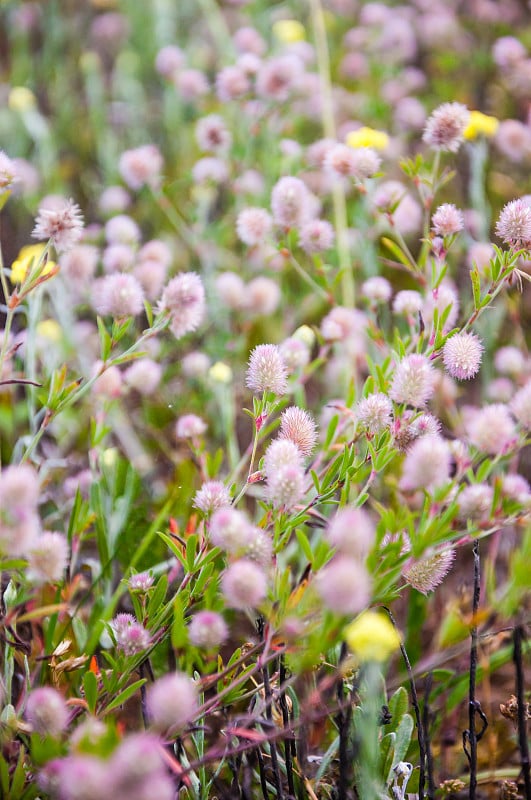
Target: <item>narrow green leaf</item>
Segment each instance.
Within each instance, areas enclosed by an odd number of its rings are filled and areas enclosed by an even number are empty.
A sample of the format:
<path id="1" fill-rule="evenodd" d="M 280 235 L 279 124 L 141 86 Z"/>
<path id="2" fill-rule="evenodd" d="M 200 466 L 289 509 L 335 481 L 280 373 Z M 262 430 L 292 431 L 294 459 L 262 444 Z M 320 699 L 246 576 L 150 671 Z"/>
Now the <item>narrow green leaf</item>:
<path id="1" fill-rule="evenodd" d="M 118 694 L 104 710 L 101 715 L 106 714 L 124 704 L 128 699 L 132 697 L 141 686 L 145 684 L 147 679 L 143 678 L 131 684 Z"/>
<path id="2" fill-rule="evenodd" d="M 85 695 L 85 699 L 91 713 L 95 714 L 98 696 L 98 682 L 96 676 L 92 671 L 88 670 L 83 676 L 83 686 Z"/>

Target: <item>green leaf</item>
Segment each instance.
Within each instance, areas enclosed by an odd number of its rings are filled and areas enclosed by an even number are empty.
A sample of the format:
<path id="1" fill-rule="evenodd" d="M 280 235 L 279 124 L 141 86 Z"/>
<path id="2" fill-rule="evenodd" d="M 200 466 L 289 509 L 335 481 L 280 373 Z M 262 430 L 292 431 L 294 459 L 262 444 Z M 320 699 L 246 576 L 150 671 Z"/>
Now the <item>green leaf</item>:
<path id="1" fill-rule="evenodd" d="M 124 704 L 129 698 L 133 696 L 140 687 L 146 683 L 147 679 L 143 678 L 133 683 L 120 692 L 103 711 L 101 715 L 106 714 Z"/>
<path id="2" fill-rule="evenodd" d="M 147 609 L 147 616 L 149 620 L 158 611 L 166 596 L 168 585 L 168 579 L 167 574 L 163 574 L 159 579 L 149 601 Z"/>
<path id="3" fill-rule="evenodd" d="M 98 682 L 96 676 L 92 671 L 88 670 L 83 674 L 83 686 L 85 695 L 85 699 L 90 710 L 91 714 L 95 714 L 98 697 Z"/>
<path id="4" fill-rule="evenodd" d="M 395 730 L 399 724 L 402 717 L 408 710 L 409 704 L 408 691 L 401 685 L 392 696 L 388 704 L 389 710 L 392 716 L 392 728 Z"/>
<path id="5" fill-rule="evenodd" d="M 176 594 L 173 605 L 173 620 L 171 630 L 171 643 L 173 648 L 177 650 L 185 646 L 188 640 L 187 627 L 185 623 L 184 612 L 181 598 Z"/>
<path id="6" fill-rule="evenodd" d="M 394 750 L 393 763 L 388 772 L 386 780 L 388 784 L 392 779 L 392 767 L 398 762 L 404 760 L 411 741 L 411 737 L 414 729 L 414 724 L 413 717 L 408 714 L 404 714 L 396 731 L 396 737 Z"/>
<path id="7" fill-rule="evenodd" d="M 416 265 L 412 264 L 408 257 L 402 250 L 397 243 L 390 239 L 386 237 L 382 237 L 381 240 L 382 244 L 391 252 L 398 262 L 405 266 L 409 271 L 416 270 Z"/>
<path id="8" fill-rule="evenodd" d="M 311 546 L 309 541 L 305 533 L 300 529 L 296 529 L 295 533 L 299 544 L 305 557 L 310 564 L 313 564 L 313 554 Z"/>
<path id="9" fill-rule="evenodd" d="M 479 310 L 480 306 L 481 298 L 480 275 L 477 266 L 474 265 L 474 268 L 470 271 L 470 275 L 472 286 L 474 305 L 475 310 Z"/>

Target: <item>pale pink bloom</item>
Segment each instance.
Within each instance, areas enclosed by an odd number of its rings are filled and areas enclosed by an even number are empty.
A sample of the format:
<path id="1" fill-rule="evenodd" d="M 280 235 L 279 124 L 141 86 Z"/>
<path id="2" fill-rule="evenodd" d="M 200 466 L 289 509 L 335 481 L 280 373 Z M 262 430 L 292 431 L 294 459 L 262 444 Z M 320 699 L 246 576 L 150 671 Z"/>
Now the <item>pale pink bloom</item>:
<path id="1" fill-rule="evenodd" d="M 267 496 L 269 500 L 275 508 L 283 508 L 290 511 L 300 500 L 304 491 L 304 472 L 302 466 L 296 463 L 281 463 L 276 470 L 266 468 Z"/>
<path id="2" fill-rule="evenodd" d="M 12 159 L 8 157 L 6 153 L 2 150 L 0 150 L 0 195 L 12 188 L 17 179 L 17 170 L 15 164 Z"/>
<path id="3" fill-rule="evenodd" d="M 270 391 L 277 395 L 284 395 L 287 391 L 287 370 L 279 349 L 276 345 L 266 344 L 258 346 L 251 352 L 246 379 L 246 385 L 252 390 L 257 393 L 265 391 Z"/>
<path id="4" fill-rule="evenodd" d="M 186 725 L 192 722 L 196 714 L 198 707 L 197 687 L 193 680 L 183 673 L 177 672 L 164 675 L 148 688 L 146 695 L 146 704 L 148 716 L 154 729 L 167 736 L 173 736 L 178 732 L 184 729 Z"/>
<path id="5" fill-rule="evenodd" d="M 296 337 L 290 337 L 280 344 L 280 349 L 282 357 L 290 374 L 297 370 L 302 368 L 307 365 L 310 359 L 310 351 L 306 343 Z"/>
<path id="6" fill-rule="evenodd" d="M 112 620 L 111 625 L 115 637 L 117 649 L 122 651 L 126 656 L 134 655 L 143 651 L 149 646 L 151 639 L 150 634 L 138 620 L 130 614 L 124 613 L 118 615 Z"/>
<path id="7" fill-rule="evenodd" d="M 109 244 L 114 244 L 118 243 L 132 245 L 136 245 L 141 238 L 141 232 L 139 227 L 135 221 L 129 216 L 124 214 L 120 214 L 109 219 L 105 225 L 105 235 L 106 239 Z"/>
<path id="8" fill-rule="evenodd" d="M 155 62 L 155 68 L 159 74 L 168 79 L 173 78 L 177 72 L 183 68 L 186 60 L 183 51 L 175 45 L 169 45 L 160 49 L 157 54 Z"/>
<path id="9" fill-rule="evenodd" d="M 324 168 L 336 177 L 350 177 L 354 176 L 354 164 L 355 160 L 353 148 L 345 144 L 338 143 L 327 149 L 326 156 L 324 160 Z"/>
<path id="10" fill-rule="evenodd" d="M 224 485 L 221 481 L 210 480 L 203 483 L 201 487 L 194 496 L 193 505 L 200 510 L 206 515 L 208 515 L 217 510 L 230 505 L 231 501 L 229 490 Z"/>
<path id="11" fill-rule="evenodd" d="M 352 150 L 353 156 L 351 164 L 351 176 L 357 180 L 362 181 L 368 178 L 372 178 L 378 171 L 381 165 L 381 158 L 373 148 L 367 147 L 357 147 Z"/>
<path id="12" fill-rule="evenodd" d="M 206 432 L 207 426 L 202 418 L 194 414 L 187 414 L 178 418 L 175 428 L 175 434 L 177 439 L 195 438 Z"/>
<path id="13" fill-rule="evenodd" d="M 280 289 L 276 281 L 264 276 L 258 276 L 249 282 L 246 287 L 246 307 L 250 313 L 269 316 L 274 313 L 280 303 L 281 297 Z"/>
<path id="14" fill-rule="evenodd" d="M 239 310 L 245 307 L 248 299 L 247 297 L 245 284 L 241 277 L 237 274 L 229 271 L 221 273 L 216 277 L 215 284 L 218 296 L 222 304 L 226 307 L 232 310 Z"/>
<path id="15" fill-rule="evenodd" d="M 273 100 L 281 103 L 287 101 L 300 86 L 304 73 L 303 65 L 300 59 L 293 55 L 283 55 L 263 63 L 256 77 L 256 91 L 258 96 L 266 100 Z"/>
<path id="16" fill-rule="evenodd" d="M 263 243 L 269 235 L 272 228 L 273 222 L 271 215 L 264 208 L 250 207 L 242 210 L 239 214 L 236 223 L 236 229 L 238 237 L 243 243 L 249 246 L 254 246 Z"/>
<path id="17" fill-rule="evenodd" d="M 258 31 L 254 28 L 249 26 L 240 28 L 234 33 L 233 37 L 234 45 L 240 53 L 252 53 L 258 56 L 264 55 L 267 49 L 267 45 L 265 41 Z"/>
<path id="18" fill-rule="evenodd" d="M 221 615 L 213 611 L 204 610 L 195 613 L 192 617 L 188 627 L 188 634 L 191 644 L 199 648 L 212 649 L 217 648 L 227 640 L 229 632 L 226 622 Z"/>
<path id="19" fill-rule="evenodd" d="M 118 167 L 120 174 L 127 185 L 134 190 L 139 190 L 142 186 L 147 185 L 151 187 L 156 187 L 160 181 L 161 172 L 163 168 L 163 158 L 158 148 L 152 144 L 147 144 L 136 148 L 124 151 L 121 155 L 119 160 Z"/>
<path id="20" fill-rule="evenodd" d="M 343 341 L 349 338 L 364 338 L 367 321 L 366 315 L 356 309 L 347 308 L 340 306 L 335 306 L 323 319 L 321 323 L 321 332 L 325 340 L 330 341 Z"/>
<path id="21" fill-rule="evenodd" d="M 98 205 L 99 209 L 103 215 L 109 215 L 124 213 L 131 204 L 131 197 L 124 187 L 120 186 L 111 186 L 104 189 L 98 200 Z"/>
<path id="22" fill-rule="evenodd" d="M 374 522 L 368 513 L 362 508 L 347 508 L 340 509 L 331 519 L 327 525 L 326 536 L 331 545 L 335 547 L 340 554 L 349 556 L 355 559 L 361 560 L 365 559 L 374 543 L 376 528 Z"/>
<path id="23" fill-rule="evenodd" d="M 496 224 L 496 234 L 507 244 L 514 248 L 531 247 L 531 206 L 526 203 L 523 199 L 516 199 L 506 204 L 502 210 Z"/>
<path id="24" fill-rule="evenodd" d="M 428 119 L 424 130 L 423 139 L 432 149 L 453 152 L 457 152 L 464 138 L 464 132 L 469 121 L 470 114 L 467 107 L 460 103 L 455 102 L 451 103 L 444 103 L 437 108 Z"/>
<path id="25" fill-rule="evenodd" d="M 501 490 L 503 495 L 522 504 L 522 505 L 529 506 L 531 499 L 531 489 L 527 480 L 522 475 L 514 473 L 502 477 L 502 481 Z"/>
<path id="26" fill-rule="evenodd" d="M 480 272 L 484 272 L 487 268 L 495 255 L 494 249 L 491 243 L 487 242 L 473 242 L 470 247 L 467 254 L 467 264 L 471 270 L 475 264 Z"/>
<path id="27" fill-rule="evenodd" d="M 221 116 L 217 114 L 211 114 L 201 118 L 197 121 L 195 131 L 196 140 L 201 150 L 206 151 L 211 151 L 217 153 L 224 153 L 230 148 L 232 141 L 232 135 L 226 126 L 225 122 Z"/>
<path id="28" fill-rule="evenodd" d="M 317 431 L 316 424 L 311 414 L 304 410 L 295 406 L 287 407 L 282 413 L 279 436 L 292 442 L 296 445 L 304 457 L 309 457 L 314 449 L 317 439 Z"/>
<path id="29" fill-rule="evenodd" d="M 395 314 L 403 314 L 409 316 L 416 315 L 421 310 L 423 301 L 420 293 L 414 290 L 400 290 L 395 296 L 393 303 L 393 310 Z"/>
<path id="30" fill-rule="evenodd" d="M 216 157 L 205 157 L 198 160 L 192 167 L 192 176 L 195 182 L 199 184 L 205 183 L 220 184 L 226 182 L 229 176 L 229 170 L 226 162 L 220 158 Z"/>
<path id="31" fill-rule="evenodd" d="M 380 392 L 376 393 L 372 393 L 359 401 L 356 407 L 357 417 L 362 426 L 366 428 L 369 434 L 375 435 L 390 427 L 393 408 L 392 403 L 388 396 L 383 393 Z"/>
<path id="32" fill-rule="evenodd" d="M 134 276 L 126 273 L 115 273 L 98 280 L 94 285 L 92 300 L 92 304 L 98 314 L 102 316 L 109 315 L 119 318 L 123 317 L 136 316 L 142 313 L 144 309 L 144 295 L 142 287 Z"/>
<path id="33" fill-rule="evenodd" d="M 443 237 L 453 235 L 462 230 L 464 226 L 464 221 L 462 212 L 452 203 L 446 203 L 438 207 L 432 217 L 432 227 L 435 234 Z"/>
<path id="34" fill-rule="evenodd" d="M 244 70 L 240 66 L 232 65 L 224 68 L 216 75 L 216 93 L 220 101 L 225 102 L 242 98 L 250 91 L 251 85 L 248 77 Z"/>
<path id="35" fill-rule="evenodd" d="M 510 376 L 513 378 L 520 378 L 523 374 L 526 368 L 526 358 L 523 352 L 516 346 L 509 345 L 497 349 L 494 355 L 494 366 L 499 373 Z"/>
<path id="36" fill-rule="evenodd" d="M 405 491 L 411 491 L 422 489 L 433 491 L 446 483 L 450 476 L 451 458 L 450 450 L 446 441 L 438 436 L 424 436 L 415 440 L 408 451 L 403 464 L 400 488 Z"/>
<path id="37" fill-rule="evenodd" d="M 211 364 L 209 357 L 205 353 L 198 351 L 193 351 L 187 354 L 182 358 L 181 366 L 184 376 L 191 378 L 200 378 L 205 376 Z"/>
<path id="38" fill-rule="evenodd" d="M 127 385 L 144 396 L 150 396 L 155 392 L 159 385 L 162 378 L 163 369 L 161 365 L 152 359 L 147 357 L 135 360 L 125 371 L 123 377 Z"/>
<path id="39" fill-rule="evenodd" d="M 510 403 L 510 408 L 513 414 L 521 426 L 527 430 L 531 430 L 531 381 L 528 381 L 522 388 L 517 391 Z"/>
<path id="40" fill-rule="evenodd" d="M 41 240 L 51 240 L 58 253 L 66 252 L 79 242 L 83 234 L 83 218 L 80 207 L 71 200 L 63 200 L 57 208 L 40 208 L 31 237 Z"/>
<path id="41" fill-rule="evenodd" d="M 138 252 L 138 257 L 139 261 L 156 261 L 163 265 L 167 269 L 171 265 L 173 258 L 172 251 L 166 242 L 158 239 L 153 239 L 148 241 L 142 246 Z"/>
<path id="42" fill-rule="evenodd" d="M 45 531 L 38 538 L 28 554 L 28 579 L 35 583 L 57 583 L 62 579 L 68 560 L 68 543 L 66 538 L 62 533 Z"/>
<path id="43" fill-rule="evenodd" d="M 264 530 L 256 526 L 251 526 L 249 533 L 249 537 L 243 555 L 248 558 L 256 562 L 265 568 L 271 565 L 272 553 L 273 548 L 271 536 Z"/>
<path id="44" fill-rule="evenodd" d="M 62 273 L 68 278 L 69 284 L 75 289 L 79 288 L 79 284 L 87 284 L 93 277 L 95 273 L 99 258 L 99 253 L 97 248 L 91 245 L 80 244 L 74 247 L 66 253 L 62 255 L 59 261 Z"/>
<path id="45" fill-rule="evenodd" d="M 371 580 L 366 570 L 358 560 L 347 556 L 340 555 L 335 557 L 323 568 L 319 572 L 315 580 L 317 591 L 321 598 L 325 607 L 336 613 L 344 615 L 354 615 L 363 610 L 370 603 Z"/>
<path id="46" fill-rule="evenodd" d="M 456 553 L 454 549 L 450 549 L 439 552 L 436 552 L 431 555 L 424 556 L 420 559 L 409 559 L 404 565 L 402 572 L 403 577 L 406 582 L 418 591 L 425 595 L 435 590 L 438 585 L 440 585 L 450 570 L 454 562 Z"/>
<path id="47" fill-rule="evenodd" d="M 130 591 L 146 593 L 154 584 L 154 576 L 148 572 L 141 572 L 131 575 L 127 582 Z"/>
<path id="48" fill-rule="evenodd" d="M 300 231 L 300 245 L 303 250 L 310 254 L 325 252 L 333 247 L 335 239 L 335 232 L 333 227 L 327 220 L 316 219 L 304 224 Z"/>
<path id="49" fill-rule="evenodd" d="M 277 438 L 269 446 L 266 451 L 264 459 L 264 473 L 267 480 L 272 477 L 282 468 L 286 466 L 291 466 L 302 467 L 302 461 L 303 455 L 296 443 L 286 438 Z"/>
<path id="50" fill-rule="evenodd" d="M 122 374 L 119 368 L 114 365 L 109 366 L 100 374 L 98 374 L 104 363 L 98 360 L 94 363 L 92 371 L 93 375 L 98 375 L 93 385 L 92 389 L 95 395 L 100 395 L 112 399 L 119 397 L 121 395 L 123 382 Z"/>
<path id="51" fill-rule="evenodd" d="M 102 264 L 106 273 L 127 271 L 131 268 L 135 261 L 136 255 L 135 251 L 130 244 L 118 243 L 111 244 L 103 251 L 102 258 Z"/>
<path id="52" fill-rule="evenodd" d="M 499 403 L 494 403 L 474 412 L 467 422 L 466 427 L 469 440 L 479 451 L 491 455 L 500 455 L 507 451 L 516 441 L 517 433 L 515 424 L 506 405 Z"/>
<path id="53" fill-rule="evenodd" d="M 147 298 L 152 302 L 159 298 L 167 276 L 167 268 L 160 260 L 142 260 L 133 268 L 133 274 L 143 289 Z"/>
<path id="54" fill-rule="evenodd" d="M 250 608 L 257 608 L 265 598 L 267 593 L 267 578 L 262 568 L 254 562 L 248 559 L 240 559 L 232 564 L 223 574 L 221 580 L 221 590 L 228 607 L 243 610 Z"/>
<path id="55" fill-rule="evenodd" d="M 209 83 L 204 73 L 196 69 L 184 69 L 173 75 L 173 82 L 178 93 L 186 102 L 193 102 L 202 97 L 209 92 Z"/>
<path id="56" fill-rule="evenodd" d="M 490 518 L 494 494 L 493 488 L 487 484 L 482 483 L 466 486 L 460 494 L 457 501 L 459 510 L 460 518 L 466 520 L 485 521 Z"/>
<path id="57" fill-rule="evenodd" d="M 368 279 L 362 284 L 361 289 L 362 295 L 370 301 L 376 303 L 385 303 L 389 301 L 392 295 L 392 287 L 388 280 L 380 276 L 375 276 Z"/>
<path id="58" fill-rule="evenodd" d="M 531 129 L 519 120 L 509 119 L 500 122 L 494 141 L 496 146 L 501 153 L 511 161 L 517 163 L 531 155 Z"/>
<path id="59" fill-rule="evenodd" d="M 502 36 L 495 41 L 492 50 L 493 59 L 498 66 L 504 69 L 515 66 L 526 57 L 527 53 L 526 48 L 520 40 L 513 36 Z"/>
<path id="60" fill-rule="evenodd" d="M 395 402 L 408 404 L 418 408 L 423 407 L 434 393 L 435 370 L 426 356 L 419 354 L 411 354 L 403 359 L 396 367 L 389 395 Z"/>
<path id="61" fill-rule="evenodd" d="M 487 398 L 495 402 L 508 403 L 513 397 L 515 393 L 515 388 L 513 382 L 508 378 L 501 377 L 492 380 L 487 384 L 486 391 Z"/>
<path id="62" fill-rule="evenodd" d="M 473 377 L 478 373 L 481 362 L 483 350 L 483 346 L 480 338 L 473 333 L 463 332 L 459 332 L 447 339 L 443 348 L 443 360 L 445 368 L 451 376 L 460 380 L 467 380 Z"/>
<path id="63" fill-rule="evenodd" d="M 225 507 L 215 511 L 210 520 L 209 532 L 210 538 L 213 544 L 232 555 L 242 554 L 248 546 L 251 536 L 252 526 L 245 514 L 238 510 L 231 507 Z"/>
<path id="64" fill-rule="evenodd" d="M 337 143 L 334 139 L 328 138 L 323 138 L 309 145 L 306 152 L 306 160 L 311 167 L 323 169 L 330 151 L 331 150 L 336 147 Z"/>
<path id="65" fill-rule="evenodd" d="M 26 703 L 25 716 L 34 731 L 43 736 L 59 737 L 67 728 L 70 716 L 63 694 L 51 687 L 45 686 L 33 690 L 29 693 Z"/>
<path id="66" fill-rule="evenodd" d="M 193 272 L 188 273 L 181 273 L 172 279 L 163 290 L 159 306 L 161 310 L 167 310 L 170 314 L 170 328 L 177 339 L 197 329 L 203 320 L 206 308 L 204 287 L 200 276 Z"/>
<path id="67" fill-rule="evenodd" d="M 278 225 L 288 228 L 293 227 L 299 227 L 307 221 L 311 212 L 311 195 L 303 181 L 298 178 L 290 176 L 284 176 L 274 186 L 271 195 L 271 206 L 274 222 Z"/>
<path id="68" fill-rule="evenodd" d="M 37 512 L 37 506 L 39 495 L 39 484 L 37 474 L 33 468 L 28 465 L 13 465 L 0 471 L 0 553 L 12 557 L 25 556 L 38 539 L 40 531 L 40 522 Z"/>

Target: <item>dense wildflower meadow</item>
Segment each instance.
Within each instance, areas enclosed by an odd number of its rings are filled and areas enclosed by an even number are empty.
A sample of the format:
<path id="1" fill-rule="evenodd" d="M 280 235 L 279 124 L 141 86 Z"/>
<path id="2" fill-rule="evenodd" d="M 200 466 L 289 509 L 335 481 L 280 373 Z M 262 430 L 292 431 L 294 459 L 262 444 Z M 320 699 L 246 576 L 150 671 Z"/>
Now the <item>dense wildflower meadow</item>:
<path id="1" fill-rule="evenodd" d="M 531 6 L 524 0 L 406 0 L 402 3 L 353 0 L 47 0 L 2 0 L 0 12 L 0 796 L 4 800 L 402 800 L 409 798 L 531 798 L 529 726 L 531 575 L 531 358 L 528 351 L 531 303 Z"/>

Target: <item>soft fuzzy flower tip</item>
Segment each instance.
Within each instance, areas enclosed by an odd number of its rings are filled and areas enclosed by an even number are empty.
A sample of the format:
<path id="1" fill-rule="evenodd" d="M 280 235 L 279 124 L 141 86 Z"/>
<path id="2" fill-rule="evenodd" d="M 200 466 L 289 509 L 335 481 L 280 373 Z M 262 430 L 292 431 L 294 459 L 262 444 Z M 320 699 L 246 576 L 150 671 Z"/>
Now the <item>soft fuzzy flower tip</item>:
<path id="1" fill-rule="evenodd" d="M 454 335 L 447 340 L 443 348 L 443 362 L 446 369 L 451 376 L 460 380 L 467 380 L 474 377 L 478 373 L 482 357 L 483 347 L 480 338 L 472 333 L 462 332 Z"/>
<path id="2" fill-rule="evenodd" d="M 60 253 L 70 250 L 81 239 L 83 230 L 83 218 L 80 207 L 71 200 L 65 200 L 58 207 L 50 208 L 40 208 L 31 237 L 41 240 L 51 240 L 56 250 Z"/>
<path id="3" fill-rule="evenodd" d="M 246 379 L 246 383 L 249 388 L 256 392 L 270 391 L 277 395 L 284 395 L 287 390 L 287 369 L 279 349 L 276 345 L 265 344 L 258 346 L 251 352 Z"/>

